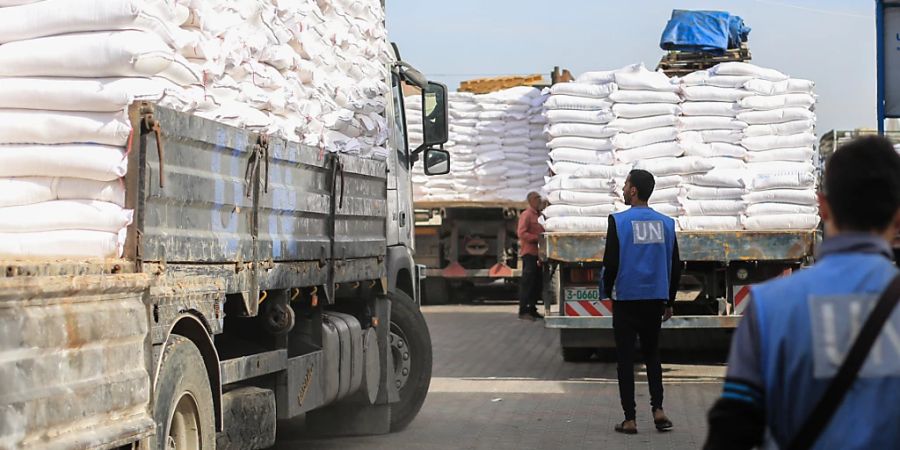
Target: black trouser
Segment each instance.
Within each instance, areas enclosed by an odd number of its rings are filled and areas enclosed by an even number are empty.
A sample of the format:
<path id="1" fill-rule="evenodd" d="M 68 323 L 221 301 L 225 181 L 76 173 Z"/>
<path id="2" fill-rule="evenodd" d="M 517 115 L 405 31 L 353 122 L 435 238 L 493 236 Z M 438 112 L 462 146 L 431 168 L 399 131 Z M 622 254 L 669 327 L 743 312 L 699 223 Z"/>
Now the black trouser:
<path id="1" fill-rule="evenodd" d="M 613 305 L 613 323 L 618 365 L 617 369 L 620 398 L 626 420 L 634 420 L 636 415 L 634 393 L 635 388 L 634 373 L 635 339 L 639 337 L 645 362 L 651 399 L 651 407 L 662 408 L 663 396 L 662 371 L 658 345 L 664 302 L 657 300 L 653 301 L 615 301 Z"/>
<path id="2" fill-rule="evenodd" d="M 541 294 L 542 286 L 542 274 L 537 263 L 537 256 L 533 255 L 520 255 L 522 266 L 522 275 L 520 280 L 519 293 L 519 314 L 524 314 L 529 312 L 536 311 L 536 303 Z"/>

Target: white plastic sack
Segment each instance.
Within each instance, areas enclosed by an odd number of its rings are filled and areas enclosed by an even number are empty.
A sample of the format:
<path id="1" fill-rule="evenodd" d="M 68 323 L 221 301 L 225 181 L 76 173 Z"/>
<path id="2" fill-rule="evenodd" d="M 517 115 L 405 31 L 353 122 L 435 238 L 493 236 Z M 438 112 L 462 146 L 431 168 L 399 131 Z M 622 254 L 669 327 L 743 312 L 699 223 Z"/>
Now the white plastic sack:
<path id="1" fill-rule="evenodd" d="M 744 220 L 744 227 L 748 230 L 810 230 L 814 229 L 818 226 L 820 218 L 817 214 L 790 214 L 788 215 L 766 215 L 747 217 Z"/>
<path id="2" fill-rule="evenodd" d="M 545 114 L 550 123 L 576 123 L 603 124 L 607 123 L 614 119 L 613 113 L 608 110 L 585 111 L 571 110 L 547 110 Z"/>
<path id="3" fill-rule="evenodd" d="M 814 173 L 816 169 L 811 161 L 800 162 L 784 161 L 775 161 L 773 162 L 755 162 L 746 164 L 747 170 L 754 174 L 766 174 L 773 175 L 803 173 Z"/>
<path id="4" fill-rule="evenodd" d="M 751 192 L 744 196 L 744 201 L 749 204 L 764 203 L 787 203 L 801 205 L 808 205 L 812 206 L 817 204 L 817 196 L 815 190 L 809 189 L 770 189 L 772 190 L 757 191 Z"/>
<path id="5" fill-rule="evenodd" d="M 618 207 L 616 204 L 606 204 L 608 205 L 586 206 L 554 205 L 550 205 L 541 212 L 546 218 L 562 217 L 606 217 L 616 212 Z"/>
<path id="6" fill-rule="evenodd" d="M 34 110 L 23 110 L 1 109 L 0 114 L 0 144 L 32 144 L 93 143 L 125 147 L 132 128 L 124 112 L 113 113 L 99 112 L 65 112 Z"/>
<path id="7" fill-rule="evenodd" d="M 551 204 L 559 204 L 579 206 L 591 206 L 609 204 L 614 204 L 621 201 L 618 195 L 610 193 L 596 193 L 565 191 L 553 191 L 548 194 L 547 198 Z"/>
<path id="8" fill-rule="evenodd" d="M 550 88 L 550 93 L 555 96 L 559 95 L 563 95 L 602 99 L 608 97 L 611 93 L 615 92 L 617 88 L 616 84 L 612 83 L 599 85 L 592 84 L 570 83 L 557 83 Z"/>
<path id="9" fill-rule="evenodd" d="M 685 86 L 710 86 L 730 88 L 737 88 L 741 87 L 748 81 L 753 80 L 752 76 L 715 75 L 710 74 L 709 70 L 701 70 L 686 75 L 680 79 L 681 84 Z"/>
<path id="10" fill-rule="evenodd" d="M 693 185 L 717 188 L 731 188 L 742 189 L 746 187 L 748 183 L 744 172 L 739 170 L 715 169 L 702 174 L 691 175 L 685 178 L 686 182 Z"/>
<path id="11" fill-rule="evenodd" d="M 688 216 L 738 216 L 745 210 L 745 204 L 740 200 L 683 200 L 682 205 L 684 210 L 684 214 Z"/>
<path id="12" fill-rule="evenodd" d="M 159 37 L 151 33 L 130 30 L 125 31 L 79 33 L 39 38 L 25 41 L 11 42 L 0 46 L 0 76 L 9 77 L 38 76 L 63 77 L 116 77 L 153 76 L 165 70 L 175 60 L 175 52 Z"/>
<path id="13" fill-rule="evenodd" d="M 22 178 L 0 178 L 0 207 L 25 205 L 55 200 L 95 200 L 113 203 L 124 207 L 125 191 L 123 183 L 119 180 L 107 182 L 73 178 L 24 177 Z"/>
<path id="14" fill-rule="evenodd" d="M 797 79 L 790 79 L 778 82 L 773 82 L 760 79 L 753 79 L 746 82 L 743 86 L 746 89 L 757 94 L 769 96 L 797 93 L 804 94 L 812 94 L 815 83 L 809 80 Z"/>
<path id="15" fill-rule="evenodd" d="M 799 148 L 786 148 L 764 151 L 756 151 L 748 152 L 747 159 L 748 163 L 771 162 L 779 161 L 800 162 L 807 162 L 812 160 L 815 154 L 815 149 L 808 147 L 801 147 Z"/>
<path id="16" fill-rule="evenodd" d="M 678 134 L 678 140 L 683 143 L 717 143 L 717 142 L 733 144 L 740 144 L 744 136 L 742 130 L 717 130 L 706 130 L 684 131 Z"/>
<path id="17" fill-rule="evenodd" d="M 753 94 L 743 89 L 733 88 L 727 88 L 712 86 L 686 86 L 682 88 L 683 97 L 687 101 L 712 102 L 736 102 L 745 97 Z"/>
<path id="18" fill-rule="evenodd" d="M 135 100 L 156 100 L 162 97 L 165 88 L 158 83 L 148 78 L 122 78 L 100 79 L 78 78 L 2 78 L 0 82 L 0 108 L 21 109 L 38 109 L 60 111 L 84 111 L 107 112 L 122 111 Z"/>
<path id="19" fill-rule="evenodd" d="M 610 139 L 591 138 L 572 136 L 564 136 L 550 139 L 546 145 L 552 149 L 566 147 L 599 151 L 608 151 L 613 149 L 613 145 Z"/>
<path id="20" fill-rule="evenodd" d="M 685 151 L 677 141 L 670 141 L 651 144 L 646 146 L 636 147 L 629 149 L 623 149 L 617 150 L 615 154 L 618 161 L 622 163 L 632 163 L 640 160 L 665 157 L 674 157 L 681 156 Z"/>
<path id="21" fill-rule="evenodd" d="M 543 189 L 547 192 L 559 190 L 590 192 L 611 192 L 615 187 L 613 180 L 600 178 L 578 178 L 562 175 L 558 175 L 549 178 Z"/>
<path id="22" fill-rule="evenodd" d="M 683 116 L 678 118 L 676 126 L 681 131 L 708 130 L 718 129 L 741 130 L 749 126 L 744 122 L 739 121 L 730 117 L 714 116 Z"/>
<path id="23" fill-rule="evenodd" d="M 788 76 L 774 69 L 763 68 L 746 62 L 727 62 L 719 64 L 711 69 L 711 73 L 718 75 L 750 76 L 754 78 L 758 78 L 770 81 L 783 81 L 788 79 Z"/>
<path id="24" fill-rule="evenodd" d="M 685 216 L 677 219 L 681 229 L 687 231 L 719 231 L 738 230 L 742 229 L 741 221 L 741 217 L 715 216 Z"/>
<path id="25" fill-rule="evenodd" d="M 650 208 L 655 211 L 666 216 L 674 218 L 679 216 L 683 214 L 683 210 L 680 203 L 657 203 L 653 204 L 650 204 Z"/>
<path id="26" fill-rule="evenodd" d="M 748 171 L 748 164 L 742 159 L 730 157 L 709 157 L 704 160 L 714 166 L 716 170 L 720 169 L 725 170 L 733 170 Z"/>
<path id="27" fill-rule="evenodd" d="M 579 149 L 575 148 L 562 147 L 553 149 L 549 154 L 551 158 L 554 162 L 570 162 L 582 164 L 603 165 L 611 165 L 615 163 L 615 154 L 611 151 L 600 151 Z"/>
<path id="28" fill-rule="evenodd" d="M 676 104 L 664 103 L 632 104 L 622 103 L 612 105 L 612 111 L 617 117 L 628 118 L 636 118 L 665 115 L 676 115 L 680 114 L 681 110 L 680 106 Z"/>
<path id="29" fill-rule="evenodd" d="M 643 65 L 639 64 L 632 64 L 619 69 L 606 71 L 591 71 L 583 73 L 575 78 L 575 83 L 600 84 L 604 84 L 613 83 L 617 72 L 628 71 L 637 71 Z"/>
<path id="30" fill-rule="evenodd" d="M 550 167 L 554 174 L 565 174 L 574 178 L 598 178 L 602 179 L 625 178 L 631 170 L 631 165 L 567 165 L 564 163 L 550 163 Z"/>
<path id="31" fill-rule="evenodd" d="M 743 188 L 723 187 L 714 187 L 688 184 L 684 186 L 686 198 L 692 200 L 742 200 L 747 191 Z"/>
<path id="32" fill-rule="evenodd" d="M 110 146 L 85 144 L 68 144 L 66 145 L 0 145 L 0 177 L 29 177 L 33 176 L 54 177 L 75 177 L 101 181 L 112 181 L 124 176 L 127 170 L 127 158 L 122 148 Z"/>
<path id="33" fill-rule="evenodd" d="M 677 93 L 673 92 L 638 90 L 624 90 L 620 89 L 609 96 L 609 100 L 618 103 L 629 103 L 633 104 L 654 103 L 669 103 L 676 104 L 681 102 L 681 98 Z"/>
<path id="34" fill-rule="evenodd" d="M 669 188 L 676 187 L 680 186 L 683 182 L 683 177 L 680 175 L 668 175 L 666 176 L 661 176 L 655 177 L 655 189 L 664 189 Z M 619 187 L 624 187 L 624 178 L 622 178 L 621 183 L 617 183 Z"/>
<path id="35" fill-rule="evenodd" d="M 744 159 L 747 155 L 747 150 L 743 147 L 739 145 L 718 142 L 714 143 L 682 142 L 681 144 L 685 155 L 703 157 L 727 157 Z"/>
<path id="36" fill-rule="evenodd" d="M 115 233 L 87 230 L 60 230 L 56 231 L 20 233 L 0 233 L 0 258 L 10 259 L 51 258 L 116 258 L 121 257 L 125 238 L 119 233 Z"/>
<path id="37" fill-rule="evenodd" d="M 815 120 L 798 120 L 784 123 L 765 125 L 751 125 L 744 129 L 744 136 L 749 137 L 772 135 L 777 135 L 784 136 L 803 133 L 813 133 L 815 124 Z"/>
<path id="38" fill-rule="evenodd" d="M 0 208 L 0 234 L 50 231 L 61 230 L 89 230 L 116 233 L 131 223 L 133 212 L 112 203 L 88 200 L 61 200 L 18 206 L 13 206 Z"/>
<path id="39" fill-rule="evenodd" d="M 785 189 L 810 189 L 814 188 L 816 181 L 816 177 L 813 172 L 807 171 L 794 172 L 758 173 L 752 176 L 751 187 L 756 190 Z"/>
<path id="40" fill-rule="evenodd" d="M 544 104 L 544 108 L 550 110 L 577 110 L 586 111 L 607 110 L 613 105 L 608 99 L 599 99 L 566 95 L 552 95 Z"/>
<path id="41" fill-rule="evenodd" d="M 790 148 L 814 146 L 817 142 L 816 136 L 811 133 L 801 133 L 784 136 L 779 136 L 775 135 L 747 137 L 741 140 L 741 144 L 749 150 L 754 151 L 759 151 L 783 148 Z"/>
<path id="42" fill-rule="evenodd" d="M 664 127 L 635 132 L 636 133 L 620 133 L 612 138 L 613 145 L 617 148 L 625 149 L 645 146 L 660 142 L 675 141 L 678 135 L 678 130 L 674 127 Z"/>
<path id="43" fill-rule="evenodd" d="M 558 123 L 550 125 L 547 129 L 547 134 L 552 137 L 573 136 L 595 138 L 609 138 L 616 134 L 617 130 L 612 128 L 608 125 L 602 125 L 575 123 Z"/>
<path id="44" fill-rule="evenodd" d="M 661 115 L 659 116 L 653 116 L 637 118 L 618 118 L 612 121 L 607 125 L 609 128 L 628 133 L 632 133 L 655 128 L 670 127 L 676 124 L 676 115 Z"/>
<path id="45" fill-rule="evenodd" d="M 802 120 L 815 120 L 815 113 L 805 108 L 787 108 L 765 111 L 750 111 L 739 113 L 737 119 L 752 125 L 778 124 L 788 122 Z"/>
<path id="46" fill-rule="evenodd" d="M 778 215 L 791 214 L 799 214 L 812 215 L 818 213 L 818 209 L 816 206 L 808 205 L 801 205 L 782 203 L 756 203 L 758 204 L 749 205 L 746 210 L 745 215 L 750 216 Z"/>
<path id="47" fill-rule="evenodd" d="M 672 83 L 672 80 L 662 72 L 655 72 L 647 70 L 645 67 L 641 66 L 635 70 L 628 70 L 616 72 L 614 75 L 616 83 L 620 89 L 631 90 L 663 91 L 674 92 L 678 91 L 678 86 Z"/>
<path id="48" fill-rule="evenodd" d="M 786 95 L 764 96 L 754 96 L 746 97 L 740 100 L 739 105 L 743 108 L 758 111 L 764 111 L 789 108 L 811 108 L 815 103 L 815 97 L 810 94 L 784 94 Z"/>
<path id="49" fill-rule="evenodd" d="M 651 204 L 674 203 L 678 203 L 685 192 L 679 187 L 674 188 L 658 189 L 654 189 L 649 199 L 648 203 Z"/>
<path id="50" fill-rule="evenodd" d="M 737 103 L 731 102 L 707 102 L 689 101 L 681 104 L 682 114 L 685 116 L 710 116 L 735 117 L 741 112 L 745 111 Z"/>
<path id="51" fill-rule="evenodd" d="M 553 217 L 545 220 L 543 224 L 544 228 L 547 232 L 606 232 L 608 225 L 608 217 Z"/>
<path id="52" fill-rule="evenodd" d="M 714 166 L 705 161 L 701 158 L 693 157 L 679 157 L 677 158 L 660 158 L 640 161 L 635 164 L 634 168 L 648 171 L 655 176 L 682 175 L 687 175 L 706 172 L 712 170 Z"/>

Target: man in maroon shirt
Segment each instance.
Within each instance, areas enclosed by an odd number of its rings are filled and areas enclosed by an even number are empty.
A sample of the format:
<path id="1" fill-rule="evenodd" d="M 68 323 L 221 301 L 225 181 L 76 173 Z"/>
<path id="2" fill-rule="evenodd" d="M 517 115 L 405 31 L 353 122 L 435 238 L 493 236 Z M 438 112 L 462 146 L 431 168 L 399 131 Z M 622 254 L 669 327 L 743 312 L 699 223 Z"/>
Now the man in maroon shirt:
<path id="1" fill-rule="evenodd" d="M 542 275 L 538 265 L 538 240 L 544 229 L 538 222 L 543 206 L 543 200 L 538 192 L 530 192 L 527 197 L 529 207 L 520 215 L 517 230 L 520 249 L 519 253 L 522 264 L 522 274 L 520 282 L 519 303 L 519 319 L 533 321 L 544 318 L 538 312 L 535 305 L 538 298 L 541 294 L 542 282 Z"/>

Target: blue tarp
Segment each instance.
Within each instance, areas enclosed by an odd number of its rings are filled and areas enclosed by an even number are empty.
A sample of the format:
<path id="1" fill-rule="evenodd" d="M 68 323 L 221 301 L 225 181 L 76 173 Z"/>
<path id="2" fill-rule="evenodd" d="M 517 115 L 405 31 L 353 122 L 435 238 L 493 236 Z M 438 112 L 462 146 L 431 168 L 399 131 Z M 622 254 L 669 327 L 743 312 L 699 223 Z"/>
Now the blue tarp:
<path id="1" fill-rule="evenodd" d="M 719 53 L 731 48 L 738 48 L 741 42 L 746 41 L 750 28 L 746 26 L 741 18 L 722 11 L 699 11 L 673 10 L 671 18 L 661 36 L 660 47 L 664 50 L 697 51 Z"/>

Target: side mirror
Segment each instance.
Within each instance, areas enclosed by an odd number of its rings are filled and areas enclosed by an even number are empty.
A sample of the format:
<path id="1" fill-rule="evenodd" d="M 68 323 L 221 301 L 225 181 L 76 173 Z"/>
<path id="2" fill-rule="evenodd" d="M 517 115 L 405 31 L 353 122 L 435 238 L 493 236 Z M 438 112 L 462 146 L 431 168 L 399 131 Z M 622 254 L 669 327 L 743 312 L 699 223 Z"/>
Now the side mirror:
<path id="1" fill-rule="evenodd" d="M 449 137 L 448 130 L 448 109 L 447 88 L 444 84 L 429 81 L 422 91 L 423 137 L 423 148 L 439 146 L 447 142 Z"/>
<path id="2" fill-rule="evenodd" d="M 424 159 L 424 173 L 429 176 L 436 175 L 443 175 L 449 173 L 450 169 L 450 154 L 447 150 L 429 148 L 425 150 Z"/>

